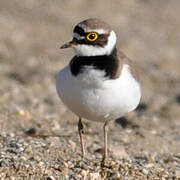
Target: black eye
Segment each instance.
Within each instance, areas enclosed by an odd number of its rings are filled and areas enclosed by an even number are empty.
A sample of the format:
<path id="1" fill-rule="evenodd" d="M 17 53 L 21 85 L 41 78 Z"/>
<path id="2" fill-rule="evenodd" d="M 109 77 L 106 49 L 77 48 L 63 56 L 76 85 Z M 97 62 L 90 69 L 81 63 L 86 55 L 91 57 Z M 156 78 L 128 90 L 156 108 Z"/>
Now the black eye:
<path id="1" fill-rule="evenodd" d="M 95 38 L 95 34 L 90 34 L 89 37 L 89 39 L 94 39 Z"/>
<path id="2" fill-rule="evenodd" d="M 90 32 L 86 37 L 88 41 L 94 41 L 98 38 L 98 34 L 94 32 Z"/>

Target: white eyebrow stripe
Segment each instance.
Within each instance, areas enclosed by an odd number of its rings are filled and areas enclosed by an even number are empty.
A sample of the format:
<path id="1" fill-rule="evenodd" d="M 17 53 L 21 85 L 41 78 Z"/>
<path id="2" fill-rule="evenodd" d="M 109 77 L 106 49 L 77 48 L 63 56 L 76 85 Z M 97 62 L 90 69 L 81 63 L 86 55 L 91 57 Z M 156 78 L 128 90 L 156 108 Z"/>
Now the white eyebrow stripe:
<path id="1" fill-rule="evenodd" d="M 87 28 L 87 32 L 97 32 L 99 34 L 107 34 L 109 32 L 103 29 L 93 29 Z"/>
<path id="2" fill-rule="evenodd" d="M 84 31 L 88 33 L 89 32 L 97 32 L 99 34 L 106 34 L 110 32 L 108 30 L 100 29 L 92 29 L 87 26 L 83 24 L 78 24 L 79 27 L 83 29 L 84 29 Z"/>
<path id="3" fill-rule="evenodd" d="M 79 35 L 79 34 L 74 32 L 73 35 L 73 37 L 79 40 L 80 39 L 84 39 L 84 37 Z"/>

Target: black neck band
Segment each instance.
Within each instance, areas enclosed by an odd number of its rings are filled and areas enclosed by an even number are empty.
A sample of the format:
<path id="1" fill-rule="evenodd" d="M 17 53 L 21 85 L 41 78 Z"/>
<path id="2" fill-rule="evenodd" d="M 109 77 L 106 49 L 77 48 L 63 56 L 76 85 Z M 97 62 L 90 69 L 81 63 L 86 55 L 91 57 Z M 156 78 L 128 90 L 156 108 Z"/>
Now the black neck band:
<path id="1" fill-rule="evenodd" d="M 118 63 L 119 63 L 117 55 L 117 50 L 115 47 L 114 49 L 110 55 L 96 56 L 74 56 L 70 63 L 70 65 L 71 73 L 75 76 L 83 72 L 83 68 L 86 66 L 92 66 L 96 69 L 102 70 L 105 71 L 105 76 L 111 78 L 109 79 L 113 79 L 115 77 L 118 67 Z"/>

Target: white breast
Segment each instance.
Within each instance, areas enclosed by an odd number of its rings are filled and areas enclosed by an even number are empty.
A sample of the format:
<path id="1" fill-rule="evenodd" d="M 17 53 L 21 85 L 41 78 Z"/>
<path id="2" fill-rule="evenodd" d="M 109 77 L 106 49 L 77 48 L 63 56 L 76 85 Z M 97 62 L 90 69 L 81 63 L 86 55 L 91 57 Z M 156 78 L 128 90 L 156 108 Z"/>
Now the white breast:
<path id="1" fill-rule="evenodd" d="M 140 101 L 141 95 L 141 91 L 139 83 L 134 79 L 129 70 L 129 67 L 126 63 L 123 67 L 121 75 L 118 79 L 110 80 L 104 76 L 104 71 L 96 70 L 89 66 L 82 71 L 84 72 L 76 76 L 72 76 L 69 66 L 65 67 L 64 69 L 60 71 L 57 77 L 57 83 L 56 85 L 58 94 L 66 106 L 72 111 L 79 116 L 90 120 L 101 121 L 109 120 L 113 120 L 120 117 L 124 115 L 128 112 L 132 111 L 136 108 Z"/>

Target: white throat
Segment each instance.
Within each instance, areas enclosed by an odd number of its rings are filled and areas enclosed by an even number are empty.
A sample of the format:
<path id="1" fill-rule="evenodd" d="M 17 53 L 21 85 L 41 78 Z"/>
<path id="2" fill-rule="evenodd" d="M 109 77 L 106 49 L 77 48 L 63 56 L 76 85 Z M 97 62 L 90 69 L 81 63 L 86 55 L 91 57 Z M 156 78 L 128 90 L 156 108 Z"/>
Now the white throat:
<path id="1" fill-rule="evenodd" d="M 103 55 L 107 55 L 111 54 L 111 53 L 115 46 L 117 41 L 117 39 L 116 35 L 114 31 L 111 31 L 111 32 L 108 38 L 108 42 L 106 46 L 102 47 L 95 46 L 89 45 L 81 45 L 83 44 L 78 45 L 75 47 L 75 51 L 78 57 L 79 56 L 94 56 Z"/>

